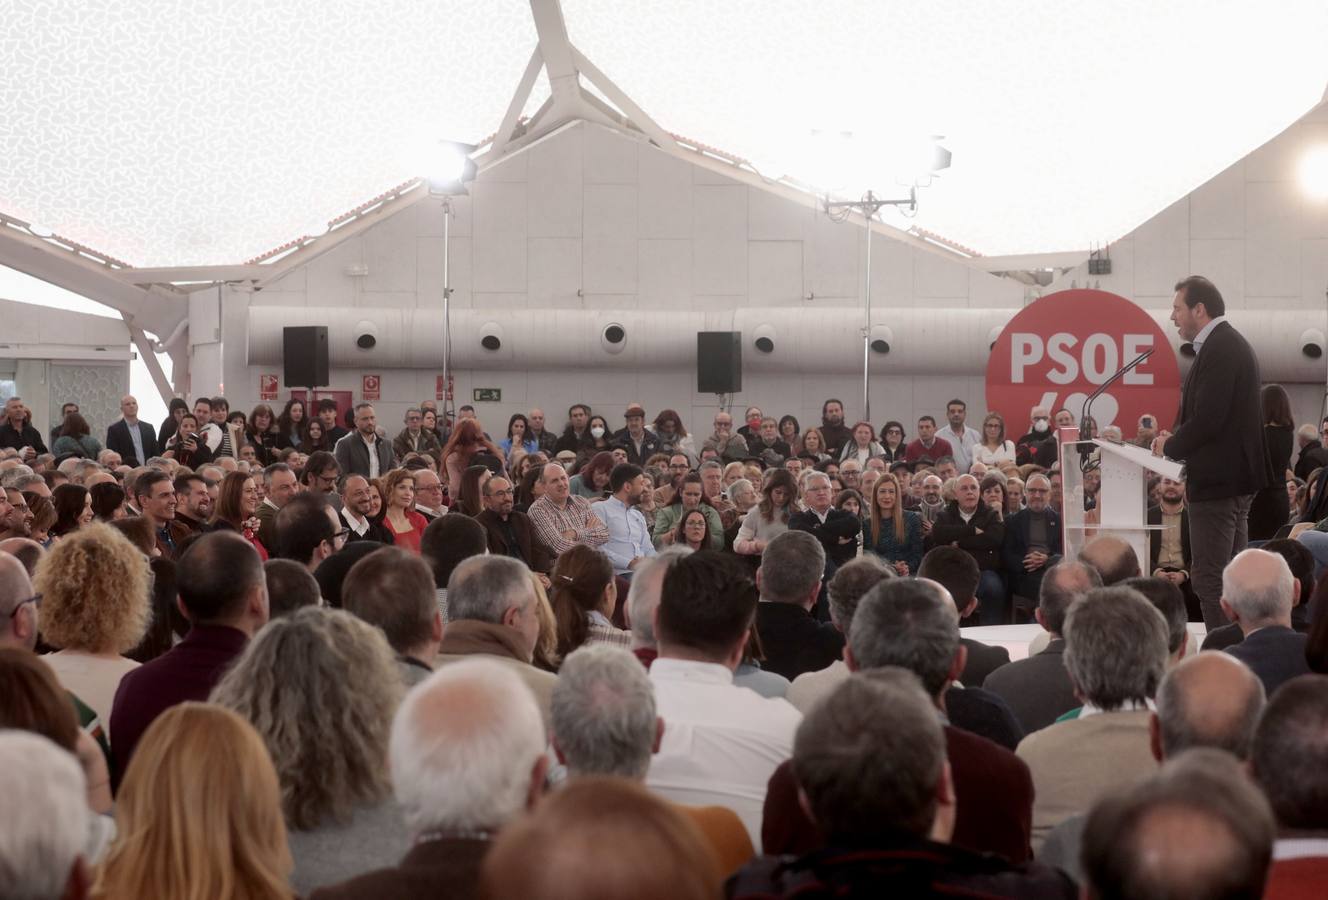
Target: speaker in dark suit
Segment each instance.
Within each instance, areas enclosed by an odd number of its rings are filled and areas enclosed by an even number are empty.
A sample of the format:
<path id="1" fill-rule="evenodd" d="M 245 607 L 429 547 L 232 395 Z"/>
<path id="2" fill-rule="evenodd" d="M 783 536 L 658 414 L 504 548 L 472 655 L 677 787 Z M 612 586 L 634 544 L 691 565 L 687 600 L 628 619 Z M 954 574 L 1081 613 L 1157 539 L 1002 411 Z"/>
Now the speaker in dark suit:
<path id="1" fill-rule="evenodd" d="M 1190 276 L 1177 284 L 1172 317 L 1183 339 L 1191 343 L 1197 355 L 1185 379 L 1174 434 L 1160 436 L 1156 444 L 1167 457 L 1185 462 L 1189 516 L 1193 551 L 1193 580 L 1208 628 L 1214 628 L 1226 623 L 1220 608 L 1223 567 L 1247 544 L 1249 507 L 1255 493 L 1275 482 L 1264 433 L 1259 363 L 1250 344 L 1225 320 L 1225 304 L 1217 288 L 1203 276 Z"/>
<path id="2" fill-rule="evenodd" d="M 149 424 L 139 421 L 133 426 L 139 430 L 144 455 L 144 459 L 139 459 L 130 431 L 130 425 L 122 418 L 109 426 L 107 432 L 106 449 L 112 450 L 119 454 L 123 464 L 133 467 L 144 465 L 147 459 L 158 455 L 159 450 L 156 432 Z"/>

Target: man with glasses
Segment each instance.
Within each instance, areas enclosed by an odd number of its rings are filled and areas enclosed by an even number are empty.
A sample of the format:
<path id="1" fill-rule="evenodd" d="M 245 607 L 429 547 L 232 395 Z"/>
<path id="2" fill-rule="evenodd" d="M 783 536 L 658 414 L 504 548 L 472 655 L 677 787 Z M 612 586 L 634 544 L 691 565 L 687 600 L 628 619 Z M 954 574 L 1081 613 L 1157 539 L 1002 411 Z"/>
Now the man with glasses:
<path id="1" fill-rule="evenodd" d="M 333 455 L 326 451 L 317 451 L 310 455 L 302 470 L 301 479 L 305 491 L 316 494 L 335 508 L 339 508 L 340 504 L 337 488 L 340 477 L 340 469 Z"/>
<path id="2" fill-rule="evenodd" d="M 443 491 L 441 481 L 437 473 L 426 467 L 414 470 L 416 510 L 430 522 L 444 514 L 446 510 L 443 504 Z"/>
<path id="3" fill-rule="evenodd" d="M 825 552 L 825 568 L 823 582 L 831 578 L 839 568 L 857 555 L 857 541 L 861 528 L 861 520 L 850 512 L 834 508 L 830 478 L 823 473 L 815 472 L 806 476 L 804 482 L 804 509 L 791 515 L 788 523 L 789 529 L 809 532 L 820 542 Z M 828 607 L 822 591 L 815 610 L 818 620 L 829 621 Z"/>
<path id="4" fill-rule="evenodd" d="M 26 569 L 18 559 L 4 552 L 0 552 L 0 648 L 18 648 L 30 651 L 34 650 L 38 634 L 40 595 L 35 594 Z M 5 503 L 0 500 L 0 513 L 4 512 Z"/>
<path id="5" fill-rule="evenodd" d="M 31 536 L 31 526 L 34 519 L 34 515 L 18 489 L 11 487 L 4 490 L 5 501 L 4 507 L 0 509 L 0 540 L 11 538 L 26 538 Z"/>
<path id="6" fill-rule="evenodd" d="M 396 437 L 393 442 L 393 449 L 398 459 L 404 459 L 409 453 L 420 453 L 428 455 L 437 463 L 441 458 L 441 446 L 436 435 L 424 427 L 423 410 L 419 408 L 411 408 L 406 411 L 404 421 L 405 427 Z"/>
<path id="7" fill-rule="evenodd" d="M 703 442 L 703 448 L 714 449 L 725 463 L 744 460 L 748 455 L 748 447 L 743 437 L 733 432 L 733 418 L 728 412 L 720 410 L 713 419 L 714 433 Z"/>
<path id="8" fill-rule="evenodd" d="M 1059 562 L 1062 552 L 1062 534 L 1059 514 L 1050 506 L 1051 484 L 1046 475 L 1032 474 L 1024 487 L 1028 506 L 1007 518 L 1002 550 L 1004 565 L 1011 583 L 1011 594 L 1035 601 L 1040 595 L 1042 579 L 1047 569 Z"/>
<path id="9" fill-rule="evenodd" d="M 501 475 L 486 480 L 481 488 L 484 509 L 474 518 L 485 530 L 489 554 L 514 557 L 526 564 L 539 578 L 547 589 L 550 585 L 548 574 L 554 561 L 553 555 L 537 536 L 528 515 L 514 509 L 514 492 L 512 483 Z"/>
<path id="10" fill-rule="evenodd" d="M 295 561 L 306 568 L 312 575 L 323 561 L 345 545 L 351 531 L 339 518 L 337 513 L 316 496 L 308 493 L 294 496 L 274 517 L 272 527 L 273 543 L 264 545 L 272 548 L 276 557 Z"/>

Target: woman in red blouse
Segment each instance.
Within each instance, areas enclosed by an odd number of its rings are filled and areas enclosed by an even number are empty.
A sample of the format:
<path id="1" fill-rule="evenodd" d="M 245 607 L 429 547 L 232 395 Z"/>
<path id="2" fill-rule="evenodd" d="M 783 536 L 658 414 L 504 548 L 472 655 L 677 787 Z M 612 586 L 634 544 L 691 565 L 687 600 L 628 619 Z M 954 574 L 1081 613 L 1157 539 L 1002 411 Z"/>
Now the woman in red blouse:
<path id="1" fill-rule="evenodd" d="M 211 524 L 216 529 L 237 531 L 254 546 L 262 559 L 266 561 L 269 555 L 267 550 L 256 536 L 260 523 L 256 516 L 259 499 L 258 490 L 253 478 L 245 472 L 229 472 L 221 482 L 218 498 Z"/>
<path id="2" fill-rule="evenodd" d="M 382 491 L 386 506 L 382 524 L 393 534 L 397 546 L 419 554 L 421 537 L 427 523 L 423 516 L 414 509 L 414 477 L 408 469 L 393 469 L 382 481 Z"/>

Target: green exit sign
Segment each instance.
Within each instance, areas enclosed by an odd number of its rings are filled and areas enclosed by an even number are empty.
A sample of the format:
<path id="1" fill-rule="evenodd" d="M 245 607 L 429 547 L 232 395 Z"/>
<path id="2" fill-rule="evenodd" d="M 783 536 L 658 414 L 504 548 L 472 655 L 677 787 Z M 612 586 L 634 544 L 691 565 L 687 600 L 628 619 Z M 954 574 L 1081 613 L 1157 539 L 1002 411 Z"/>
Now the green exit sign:
<path id="1" fill-rule="evenodd" d="M 475 388 L 473 391 L 473 402 L 501 402 L 501 389 L 495 388 Z"/>

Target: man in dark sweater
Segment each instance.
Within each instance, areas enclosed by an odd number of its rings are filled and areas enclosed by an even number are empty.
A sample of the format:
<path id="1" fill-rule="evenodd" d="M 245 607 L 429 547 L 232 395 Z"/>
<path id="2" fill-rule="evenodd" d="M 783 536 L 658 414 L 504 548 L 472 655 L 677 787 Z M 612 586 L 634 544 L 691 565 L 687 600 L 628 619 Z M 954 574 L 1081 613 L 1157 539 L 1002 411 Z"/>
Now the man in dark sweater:
<path id="1" fill-rule="evenodd" d="M 791 680 L 806 672 L 820 671 L 842 657 L 843 636 L 833 624 L 817 622 L 811 612 L 820 594 L 825 555 L 818 540 L 806 531 L 787 531 L 771 540 L 764 551 L 756 579 L 760 594 L 756 617 L 756 624 L 765 658 L 762 667 Z"/>
<path id="2" fill-rule="evenodd" d="M 971 475 L 962 475 L 955 482 L 955 499 L 936 519 L 931 530 L 928 547 L 952 545 L 971 554 L 981 571 L 977 592 L 979 622 L 983 625 L 1006 624 L 1008 617 L 1008 600 L 1001 574 L 1001 552 L 1005 531 L 1000 512 L 981 502 L 979 481 Z"/>
<path id="3" fill-rule="evenodd" d="M 843 403 L 837 399 L 829 399 L 823 404 L 821 430 L 824 446 L 824 452 L 828 453 L 833 459 L 837 459 L 845 443 L 851 439 L 851 430 L 845 425 Z"/>
<path id="4" fill-rule="evenodd" d="M 251 544 L 234 532 L 220 531 L 202 535 L 178 559 L 180 604 L 192 627 L 184 640 L 168 652 L 125 675 L 116 692 L 109 727 L 114 736 L 113 753 L 117 777 L 123 775 L 139 739 L 158 715 L 173 706 L 186 701 L 206 701 L 214 686 L 257 630 L 268 621 L 269 607 L 263 563 Z"/>

